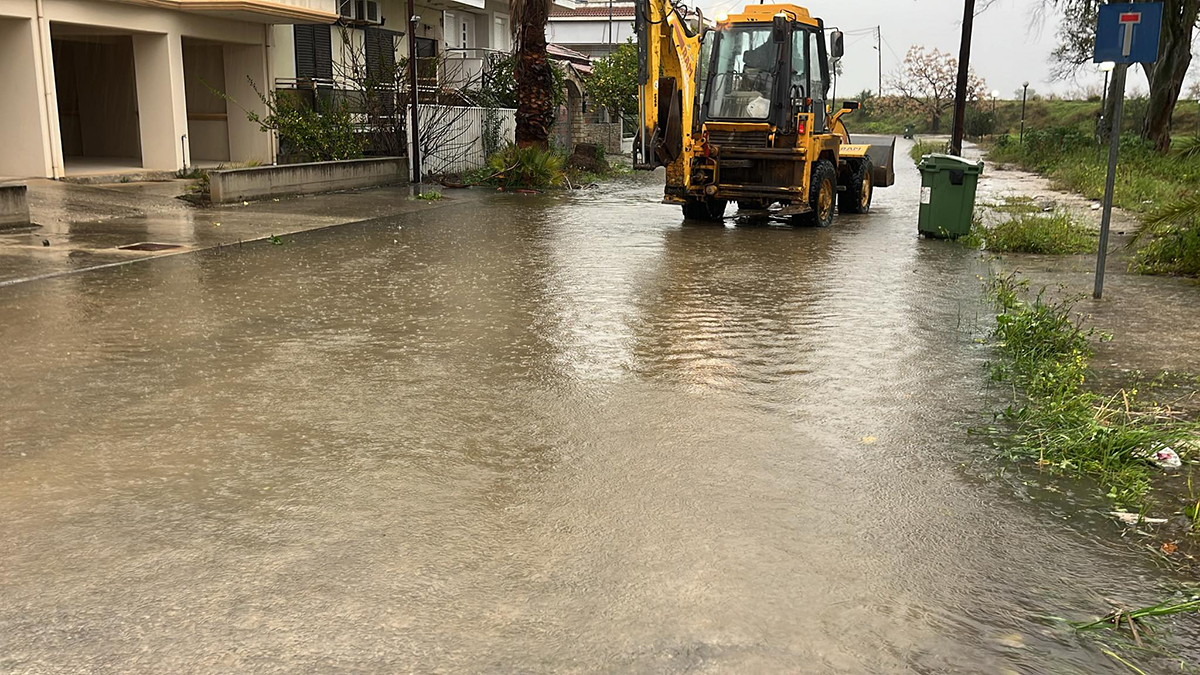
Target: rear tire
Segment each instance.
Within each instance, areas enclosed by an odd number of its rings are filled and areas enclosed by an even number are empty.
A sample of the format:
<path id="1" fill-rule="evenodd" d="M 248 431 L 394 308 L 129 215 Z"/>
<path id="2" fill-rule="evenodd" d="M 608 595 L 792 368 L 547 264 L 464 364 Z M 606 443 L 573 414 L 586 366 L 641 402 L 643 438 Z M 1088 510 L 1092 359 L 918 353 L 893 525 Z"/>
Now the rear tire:
<path id="1" fill-rule="evenodd" d="M 712 222 L 722 221 L 727 205 L 727 200 L 709 199 L 700 199 L 688 198 L 687 202 L 681 206 L 685 219 Z"/>
<path id="2" fill-rule="evenodd" d="M 864 157 L 850 173 L 849 179 L 845 191 L 839 195 L 839 211 L 844 214 L 864 214 L 869 212 L 874 190 L 872 165 L 869 158 Z"/>
<path id="3" fill-rule="evenodd" d="M 821 159 L 814 164 L 810 183 L 809 205 L 811 212 L 795 217 L 800 224 L 821 227 L 828 227 L 833 224 L 834 208 L 837 192 L 836 172 L 833 165 L 829 160 Z"/>

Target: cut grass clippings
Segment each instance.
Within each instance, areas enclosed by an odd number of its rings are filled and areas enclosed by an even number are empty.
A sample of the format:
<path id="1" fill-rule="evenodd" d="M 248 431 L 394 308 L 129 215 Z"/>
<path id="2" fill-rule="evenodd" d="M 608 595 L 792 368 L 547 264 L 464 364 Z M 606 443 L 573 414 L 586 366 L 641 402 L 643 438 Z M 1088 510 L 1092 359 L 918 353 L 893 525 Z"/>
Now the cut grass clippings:
<path id="1" fill-rule="evenodd" d="M 1012 385 L 1014 402 L 1000 415 L 1014 426 L 1010 438 L 1000 444 L 1010 456 L 1035 460 L 1038 466 L 1060 475 L 1094 478 L 1116 504 L 1142 507 L 1151 489 L 1151 479 L 1161 471 L 1152 458 L 1156 452 L 1171 447 L 1186 462 L 1195 451 L 1199 424 L 1183 419 L 1168 407 L 1140 404 L 1137 389 L 1125 389 L 1105 397 L 1087 388 L 1092 338 L 1105 339 L 1073 315 L 1074 299 L 1048 301 L 1044 290 L 1029 302 L 1021 298 L 1028 293 L 1028 284 L 1011 275 L 992 277 L 988 289 L 997 311 L 993 340 L 1000 359 L 992 367 L 992 378 Z"/>

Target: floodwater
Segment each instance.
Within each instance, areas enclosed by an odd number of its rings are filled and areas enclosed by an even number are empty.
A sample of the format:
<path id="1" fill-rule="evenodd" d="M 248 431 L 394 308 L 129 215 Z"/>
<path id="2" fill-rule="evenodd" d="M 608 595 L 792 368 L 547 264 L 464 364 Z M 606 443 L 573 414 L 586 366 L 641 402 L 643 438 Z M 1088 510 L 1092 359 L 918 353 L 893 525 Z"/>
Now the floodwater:
<path id="1" fill-rule="evenodd" d="M 990 478 L 972 460 L 986 454 L 985 442 L 966 431 L 997 403 L 986 386 L 979 257 L 962 247 L 915 237 L 915 173 L 904 161 L 898 185 L 879 194 L 874 214 L 839 218 L 832 229 L 684 225 L 676 208 L 659 205 L 661 175 L 644 175 L 602 190 L 552 197 L 470 196 L 423 214 L 346 226 L 236 249 L 193 254 L 0 288 L 0 672 L 497 672 L 1126 673 L 1094 644 L 1039 619 L 1048 615 L 1082 618 L 1157 599 L 1158 568 L 1118 539 L 1116 526 Z"/>

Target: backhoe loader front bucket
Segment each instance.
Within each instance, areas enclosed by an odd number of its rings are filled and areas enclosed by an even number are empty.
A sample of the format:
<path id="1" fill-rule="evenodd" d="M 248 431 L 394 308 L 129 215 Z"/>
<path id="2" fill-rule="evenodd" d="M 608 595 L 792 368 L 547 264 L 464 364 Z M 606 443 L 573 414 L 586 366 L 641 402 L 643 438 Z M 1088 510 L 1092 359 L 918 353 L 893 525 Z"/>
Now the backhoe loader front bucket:
<path id="1" fill-rule="evenodd" d="M 867 155 L 871 160 L 874 172 L 873 179 L 877 187 L 887 187 L 893 185 L 895 181 L 894 152 L 896 140 L 894 136 L 877 136 L 859 135 L 854 138 L 857 142 L 869 144 Z"/>

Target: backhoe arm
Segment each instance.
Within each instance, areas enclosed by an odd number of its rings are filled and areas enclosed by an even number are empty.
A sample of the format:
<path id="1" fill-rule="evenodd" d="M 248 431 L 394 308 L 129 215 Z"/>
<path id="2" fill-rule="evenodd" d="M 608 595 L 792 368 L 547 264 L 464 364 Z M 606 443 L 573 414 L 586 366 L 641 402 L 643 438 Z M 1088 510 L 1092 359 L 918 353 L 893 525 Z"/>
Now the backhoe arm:
<path id="1" fill-rule="evenodd" d="M 635 24 L 639 50 L 639 67 L 638 82 L 640 117 L 637 143 L 639 156 L 635 158 L 635 168 L 651 169 L 661 166 L 668 166 L 668 185 L 686 186 L 687 178 L 686 158 L 691 154 L 697 81 L 703 26 L 702 16 L 693 31 L 678 7 L 669 0 L 636 0 Z"/>

